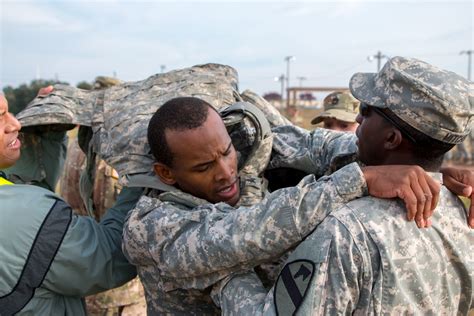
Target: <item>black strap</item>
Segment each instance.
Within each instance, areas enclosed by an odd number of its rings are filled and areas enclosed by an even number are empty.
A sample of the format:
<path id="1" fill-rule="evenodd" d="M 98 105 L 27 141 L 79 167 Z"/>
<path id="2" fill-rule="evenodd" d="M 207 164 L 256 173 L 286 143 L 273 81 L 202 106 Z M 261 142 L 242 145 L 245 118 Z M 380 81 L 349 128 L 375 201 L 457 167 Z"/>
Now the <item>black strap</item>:
<path id="1" fill-rule="evenodd" d="M 32 298 L 36 289 L 41 285 L 55 257 L 69 226 L 72 219 L 72 209 L 64 202 L 58 199 L 50 210 L 39 230 L 36 236 L 26 261 L 19 279 L 17 283 L 10 293 L 0 297 L 0 316 L 12 315 L 20 311 Z"/>

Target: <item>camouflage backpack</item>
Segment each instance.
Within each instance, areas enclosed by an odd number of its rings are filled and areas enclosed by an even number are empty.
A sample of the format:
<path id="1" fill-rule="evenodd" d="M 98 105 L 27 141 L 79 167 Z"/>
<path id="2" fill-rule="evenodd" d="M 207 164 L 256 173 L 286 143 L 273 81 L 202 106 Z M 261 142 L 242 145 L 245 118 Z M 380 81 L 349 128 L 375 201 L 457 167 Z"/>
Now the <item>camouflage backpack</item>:
<path id="1" fill-rule="evenodd" d="M 271 149 L 271 140 L 267 139 L 271 135 L 269 127 L 289 123 L 271 105 L 262 98 L 249 90 L 239 95 L 237 72 L 232 67 L 218 64 L 206 64 L 155 75 L 141 81 L 123 83 L 103 90 L 87 91 L 63 85 L 56 85 L 54 91 L 46 97 L 37 97 L 17 116 L 23 126 L 55 125 L 59 128 L 69 129 L 78 124 L 85 127 L 79 135 L 79 143 L 88 156 L 98 155 L 118 172 L 121 184 L 157 187 L 165 191 L 174 189 L 157 182 L 157 177 L 150 177 L 154 161 L 147 140 L 147 128 L 150 118 L 162 104 L 173 98 L 181 96 L 193 96 L 203 99 L 221 112 L 229 132 L 235 143 L 236 148 L 246 159 L 240 161 L 250 161 L 265 138 L 267 149 L 264 160 L 268 161 Z M 83 183 L 82 187 L 90 186 L 90 183 Z M 271 126 L 267 120 L 265 114 L 270 118 Z M 262 150 L 257 154 L 262 155 Z"/>

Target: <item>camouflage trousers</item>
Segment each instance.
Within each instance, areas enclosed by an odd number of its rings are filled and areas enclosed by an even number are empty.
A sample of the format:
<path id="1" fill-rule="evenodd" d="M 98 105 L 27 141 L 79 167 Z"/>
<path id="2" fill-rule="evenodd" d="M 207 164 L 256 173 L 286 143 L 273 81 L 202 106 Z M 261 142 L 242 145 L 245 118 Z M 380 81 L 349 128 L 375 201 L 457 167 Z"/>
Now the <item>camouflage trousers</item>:
<path id="1" fill-rule="evenodd" d="M 144 289 L 138 277 L 120 287 L 94 295 L 86 297 L 86 302 L 87 314 L 93 316 L 137 316 L 146 315 L 146 302 L 144 294 Z"/>

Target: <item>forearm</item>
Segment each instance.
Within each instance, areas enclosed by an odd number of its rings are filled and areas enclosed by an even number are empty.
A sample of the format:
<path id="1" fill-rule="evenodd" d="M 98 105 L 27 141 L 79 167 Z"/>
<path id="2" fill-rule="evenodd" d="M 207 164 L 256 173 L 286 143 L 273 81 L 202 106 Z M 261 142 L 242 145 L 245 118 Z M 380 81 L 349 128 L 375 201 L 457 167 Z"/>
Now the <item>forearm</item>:
<path id="1" fill-rule="evenodd" d="M 267 292 L 256 274 L 252 272 L 248 272 L 226 278 L 226 279 L 216 285 L 213 289 L 212 297 L 216 305 L 220 307 L 222 311 L 222 315 L 228 316 L 241 315 L 260 315 L 264 312 L 265 300 L 267 296 Z M 274 292 L 270 291 L 269 296 Z"/>
<path id="2" fill-rule="evenodd" d="M 74 215 L 47 275 L 42 285 L 54 292 L 72 296 L 85 296 L 119 286 L 134 277 L 136 273 L 135 267 L 128 263 L 121 250 L 121 240 L 122 230 L 116 228 L 121 224 L 109 225 L 98 224 L 93 218 Z M 61 201 L 64 209 L 71 209 L 65 203 Z"/>
<path id="3" fill-rule="evenodd" d="M 150 256 L 163 274 L 174 278 L 188 278 L 202 276 L 223 270 L 241 268 L 245 266 L 251 267 L 279 256 L 300 241 L 316 227 L 330 212 L 349 200 L 362 195 L 365 189 L 365 184 L 360 173 L 354 171 L 358 167 L 351 165 L 331 176 L 318 181 L 312 176 L 308 176 L 296 187 L 282 189 L 274 192 L 257 205 L 251 207 L 234 209 L 223 203 L 215 205 L 207 204 L 191 211 L 172 212 L 168 209 L 157 208 L 152 212 L 142 212 L 147 215 L 140 219 L 132 217 L 125 232 L 127 248 L 138 265 L 143 256 Z M 146 236 L 153 239 L 143 242 L 143 231 L 147 231 Z M 150 198 L 146 203 L 153 203 Z"/>
<path id="4" fill-rule="evenodd" d="M 356 138 L 352 133 L 346 133 L 336 132 L 318 128 L 310 132 L 291 126 L 281 126 L 273 129 L 274 134 L 272 158 L 269 165 L 269 169 L 287 167 L 296 169 L 320 176 L 328 173 L 330 169 L 334 170 L 341 166 L 338 163 L 341 157 L 350 157 L 349 161 L 355 159 L 357 151 Z"/>

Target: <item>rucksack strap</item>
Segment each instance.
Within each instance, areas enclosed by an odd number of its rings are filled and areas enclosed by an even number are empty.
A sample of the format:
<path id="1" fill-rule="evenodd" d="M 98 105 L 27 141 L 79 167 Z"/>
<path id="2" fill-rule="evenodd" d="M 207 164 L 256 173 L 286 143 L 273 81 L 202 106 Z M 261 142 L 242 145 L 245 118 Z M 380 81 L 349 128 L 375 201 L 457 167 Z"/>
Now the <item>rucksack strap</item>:
<path id="1" fill-rule="evenodd" d="M 245 118 L 249 119 L 255 129 L 255 139 L 249 154 L 248 155 L 246 161 L 242 164 L 245 165 L 249 159 L 251 159 L 264 140 L 272 135 L 271 127 L 268 121 L 263 112 L 254 105 L 250 103 L 246 102 L 236 102 L 220 111 L 221 116 L 224 122 L 227 127 L 241 123 Z"/>

